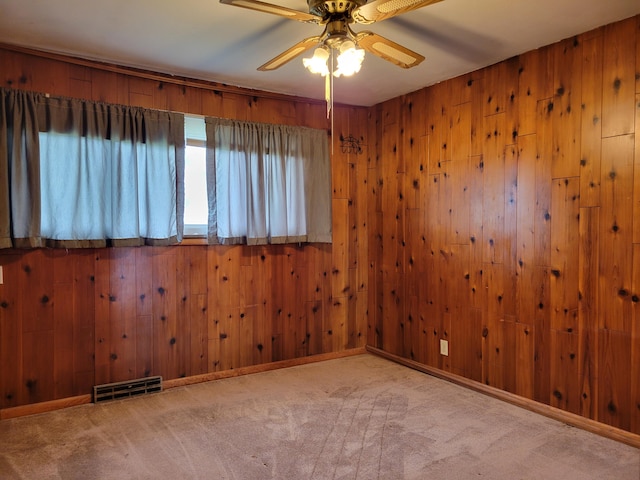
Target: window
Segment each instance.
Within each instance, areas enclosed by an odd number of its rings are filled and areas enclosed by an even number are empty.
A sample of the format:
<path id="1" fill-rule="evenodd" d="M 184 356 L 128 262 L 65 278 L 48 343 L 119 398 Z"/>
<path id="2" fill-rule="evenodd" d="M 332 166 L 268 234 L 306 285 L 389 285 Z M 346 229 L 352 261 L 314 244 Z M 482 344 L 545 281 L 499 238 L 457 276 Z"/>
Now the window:
<path id="1" fill-rule="evenodd" d="M 305 128 L 217 119 L 186 115 L 185 120 L 185 190 L 184 237 L 207 237 L 210 243 L 247 243 L 251 244 L 314 241 L 331 242 L 330 168 L 326 132 Z M 208 214 L 210 207 L 214 209 L 213 215 Z"/>
<path id="2" fill-rule="evenodd" d="M 206 172 L 206 135 L 204 117 L 185 116 L 185 170 L 184 174 L 185 194 L 184 221 L 184 237 L 206 237 L 208 225 L 208 204 Z"/>
<path id="3" fill-rule="evenodd" d="M 327 131 L 311 128 L 189 116 L 177 113 L 93 102 L 4 89 L 0 88 L 0 153 L 0 167 L 6 175 L 0 177 L 0 248 L 49 246 L 66 248 L 176 244 L 185 236 L 207 237 L 208 243 L 250 244 L 314 242 L 331 242 L 331 178 Z"/>

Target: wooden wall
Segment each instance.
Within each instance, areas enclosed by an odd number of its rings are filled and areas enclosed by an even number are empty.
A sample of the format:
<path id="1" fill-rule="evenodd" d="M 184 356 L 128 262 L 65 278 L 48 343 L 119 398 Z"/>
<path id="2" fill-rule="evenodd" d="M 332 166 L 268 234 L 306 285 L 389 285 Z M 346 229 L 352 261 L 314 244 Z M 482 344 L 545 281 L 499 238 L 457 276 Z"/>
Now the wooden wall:
<path id="1" fill-rule="evenodd" d="M 337 142 L 332 157 L 333 180 L 333 245 L 230 247 L 197 245 L 83 250 L 0 250 L 0 263 L 4 271 L 4 284 L 0 286 L 0 409 L 92 393 L 93 385 L 160 374 L 166 380 L 330 352 L 340 352 L 366 344 L 367 258 L 366 200 L 359 195 L 358 186 L 367 175 L 367 154 L 344 153 Z M 328 129 L 325 104 L 301 100 L 190 81 L 180 85 L 151 74 L 148 78 L 123 73 L 123 69 L 106 69 L 0 48 L 0 71 L 2 86 L 108 102 L 255 121 L 290 124 Z M 336 111 L 336 132 L 361 138 L 366 125 L 367 109 L 340 107 Z"/>
<path id="2" fill-rule="evenodd" d="M 383 350 L 632 432 L 640 431 L 640 16 L 586 33 L 379 105 L 369 138 L 378 140 L 370 155 L 369 196 L 371 205 L 369 231 L 370 286 L 368 343 Z M 439 339 L 449 340 L 449 357 L 439 355 Z"/>
<path id="3" fill-rule="evenodd" d="M 94 384 L 159 374 L 169 379 L 368 345 L 632 432 L 640 433 L 640 143 L 640 16 L 584 34 L 367 109 L 346 106 L 337 108 L 333 161 L 334 245 L 246 247 L 186 246 L 132 249 L 0 251 L 5 281 L 0 287 L 0 409 L 87 393 Z M 0 49 L 1 81 L 4 86 L 184 112 L 328 128 L 322 104 L 231 89 L 182 85 Z M 350 134 L 362 143 L 360 153 L 343 151 L 339 142 Z M 439 355 L 439 340 L 449 341 L 449 357 Z"/>

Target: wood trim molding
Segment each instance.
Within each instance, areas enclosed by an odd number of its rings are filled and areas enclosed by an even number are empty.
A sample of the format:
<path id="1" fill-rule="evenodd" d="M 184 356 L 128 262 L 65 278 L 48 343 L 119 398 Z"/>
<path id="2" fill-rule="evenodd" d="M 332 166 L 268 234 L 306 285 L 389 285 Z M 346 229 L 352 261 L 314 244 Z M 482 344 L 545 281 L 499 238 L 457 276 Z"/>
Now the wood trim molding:
<path id="1" fill-rule="evenodd" d="M 365 347 L 361 347 L 343 351 L 309 356 L 229 370 L 163 381 L 163 389 L 169 389 L 193 384 L 245 375 L 290 367 L 363 354 L 367 353 Z M 24 416 L 48 412 L 74 406 L 92 403 L 92 394 L 78 396 L 3 409 L 0 409 L 0 420 L 4 420 Z"/>
<path id="2" fill-rule="evenodd" d="M 12 407 L 4 409 L 0 409 L 0 420 L 4 420 L 24 416 L 48 412 L 65 408 L 91 403 L 92 399 L 92 395 L 90 394 L 55 400 L 20 406 Z"/>
<path id="3" fill-rule="evenodd" d="M 228 370 L 187 377 L 168 380 L 163 382 L 163 388 L 167 389 L 199 383 L 216 380 L 263 372 L 324 361 L 363 354 L 367 353 L 365 347 L 360 347 L 342 351 L 315 355 L 280 361 L 244 367 Z"/>
<path id="4" fill-rule="evenodd" d="M 416 370 L 490 396 L 553 419 L 640 449 L 640 436 L 557 408 L 528 399 L 516 395 L 487 385 L 392 354 L 371 346 L 366 346 L 342 351 L 303 357 L 194 376 L 163 381 L 163 388 L 168 389 L 210 381 L 263 372 L 363 354 L 367 352 Z M 0 421 L 18 417 L 48 412 L 60 409 L 91 403 L 93 397 L 90 394 L 4 409 L 0 409 Z"/>
<path id="5" fill-rule="evenodd" d="M 366 351 L 399 364 L 487 395 L 567 424 L 640 449 L 640 436 L 624 430 L 611 426 L 544 404 L 481 383 L 461 376 L 425 365 L 412 360 L 400 357 L 371 346 L 366 346 Z"/>

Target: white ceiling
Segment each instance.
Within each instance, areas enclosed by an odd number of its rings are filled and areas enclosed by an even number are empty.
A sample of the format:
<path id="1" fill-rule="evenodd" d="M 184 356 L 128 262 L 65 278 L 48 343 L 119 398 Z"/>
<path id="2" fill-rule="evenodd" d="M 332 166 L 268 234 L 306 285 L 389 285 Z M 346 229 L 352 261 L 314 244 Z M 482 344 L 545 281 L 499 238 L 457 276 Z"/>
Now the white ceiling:
<path id="1" fill-rule="evenodd" d="M 318 99 L 324 96 L 324 80 L 308 73 L 302 65 L 301 56 L 272 72 L 258 72 L 256 68 L 302 39 L 320 34 L 323 27 L 218 3 L 218 0 L 0 0 L 0 42 L 156 71 L 233 85 Z M 362 69 L 355 77 L 335 79 L 335 100 L 342 103 L 368 106 L 477 69 L 527 51 L 640 13 L 640 0 L 445 0 L 439 3 L 367 26 L 354 24 L 355 32 L 370 30 L 424 55 L 427 59 L 415 68 L 405 70 L 367 53 Z M 277 4 L 307 12 L 306 0 L 273 0 Z"/>

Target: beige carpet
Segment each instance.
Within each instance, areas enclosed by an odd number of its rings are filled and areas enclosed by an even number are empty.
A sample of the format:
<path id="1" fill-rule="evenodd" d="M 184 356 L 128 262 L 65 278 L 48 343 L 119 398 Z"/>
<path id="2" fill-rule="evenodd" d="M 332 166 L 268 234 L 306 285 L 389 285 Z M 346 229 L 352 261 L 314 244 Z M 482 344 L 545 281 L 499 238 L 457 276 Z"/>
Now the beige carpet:
<path id="1" fill-rule="evenodd" d="M 143 397 L 74 408 L 0 422 L 0 478 L 49 479 L 282 479 L 597 479 L 640 479 L 640 452 L 635 448 L 585 432 L 368 354 L 175 389 Z"/>

